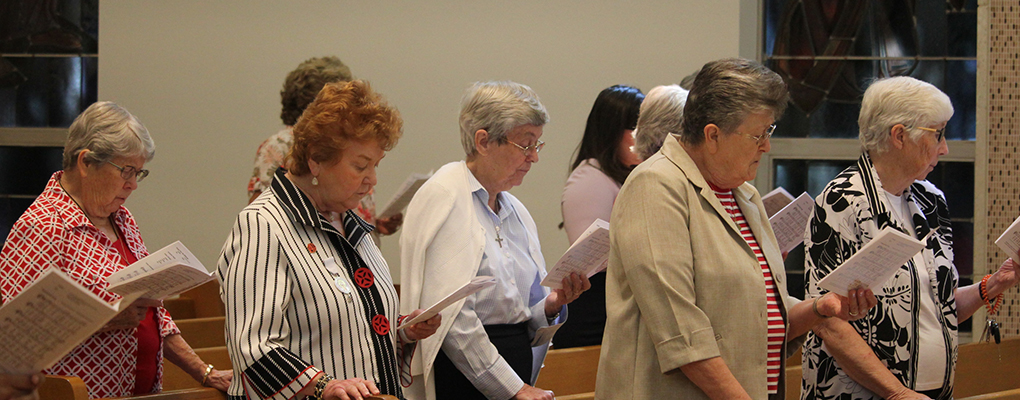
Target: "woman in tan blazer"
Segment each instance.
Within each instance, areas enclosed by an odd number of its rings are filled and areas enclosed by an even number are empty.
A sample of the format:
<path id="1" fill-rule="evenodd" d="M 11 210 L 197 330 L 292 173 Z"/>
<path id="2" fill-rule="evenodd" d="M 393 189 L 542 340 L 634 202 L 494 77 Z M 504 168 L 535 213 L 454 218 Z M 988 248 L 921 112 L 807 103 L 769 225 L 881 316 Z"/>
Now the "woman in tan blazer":
<path id="1" fill-rule="evenodd" d="M 784 397 L 783 373 L 788 342 L 803 335 L 819 320 L 835 316 L 849 321 L 860 317 L 877 302 L 869 290 L 853 291 L 850 298 L 830 294 L 805 303 L 788 297 L 782 258 L 758 192 L 747 181 L 754 179 L 761 155 L 769 150 L 775 119 L 782 115 L 789 98 L 781 77 L 756 62 L 740 59 L 726 59 L 706 64 L 696 78 L 685 107 L 682 133 L 668 138 L 662 149 L 635 169 L 622 188 L 612 214 L 610 261 L 607 280 L 607 322 L 598 374 L 597 399 L 763 399 Z"/>

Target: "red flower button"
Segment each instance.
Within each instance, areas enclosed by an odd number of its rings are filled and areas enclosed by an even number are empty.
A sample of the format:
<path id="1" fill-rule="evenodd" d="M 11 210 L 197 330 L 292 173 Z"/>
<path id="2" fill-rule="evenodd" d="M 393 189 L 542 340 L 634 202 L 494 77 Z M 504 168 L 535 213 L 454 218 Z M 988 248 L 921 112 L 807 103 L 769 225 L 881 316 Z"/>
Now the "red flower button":
<path id="1" fill-rule="evenodd" d="M 390 329 L 390 324 L 388 318 L 385 316 L 380 314 L 373 317 L 372 320 L 372 327 L 375 332 L 379 335 L 384 336 L 388 334 Z"/>
<path id="2" fill-rule="evenodd" d="M 363 267 L 356 270 L 354 275 L 354 279 L 357 285 L 363 288 L 367 288 L 371 287 L 374 283 L 374 274 L 369 268 Z"/>

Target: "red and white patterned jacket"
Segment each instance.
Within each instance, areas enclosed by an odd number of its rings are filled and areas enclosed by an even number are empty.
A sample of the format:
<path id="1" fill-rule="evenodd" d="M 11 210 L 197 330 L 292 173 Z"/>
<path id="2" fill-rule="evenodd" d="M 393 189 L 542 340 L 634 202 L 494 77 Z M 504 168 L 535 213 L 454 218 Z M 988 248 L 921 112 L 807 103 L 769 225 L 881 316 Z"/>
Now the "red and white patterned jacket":
<path id="1" fill-rule="evenodd" d="M 0 301 L 6 303 L 32 283 L 48 268 L 58 268 L 106 301 L 113 302 L 120 300 L 120 296 L 107 291 L 108 283 L 103 279 L 122 268 L 119 254 L 110 240 L 95 227 L 58 183 L 63 172 L 59 171 L 53 174 L 42 194 L 38 197 L 14 225 L 0 254 Z M 135 385 L 137 341 L 134 336 L 134 329 L 100 332 L 87 339 L 45 373 L 80 377 L 85 382 L 91 398 L 131 396 Z M 122 207 L 111 216 L 130 250 L 139 260 L 148 254 L 135 221 L 127 209 Z M 165 309 L 159 308 L 160 339 L 180 332 Z M 162 343 L 161 339 L 158 363 L 157 381 L 151 392 L 160 392 L 162 385 Z"/>

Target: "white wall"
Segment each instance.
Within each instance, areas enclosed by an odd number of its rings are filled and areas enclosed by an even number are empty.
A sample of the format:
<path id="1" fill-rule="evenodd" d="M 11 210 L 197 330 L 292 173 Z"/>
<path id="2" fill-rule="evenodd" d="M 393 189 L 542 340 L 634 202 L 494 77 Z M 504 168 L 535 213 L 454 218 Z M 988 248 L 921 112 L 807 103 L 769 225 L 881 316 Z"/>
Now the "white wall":
<path id="1" fill-rule="evenodd" d="M 446 1 L 441 2 L 221 1 L 103 0 L 100 5 L 100 40 L 99 99 L 118 102 L 141 118 L 157 142 L 157 157 L 148 167 L 154 172 L 126 204 L 134 212 L 150 250 L 180 239 L 211 269 L 238 211 L 246 204 L 246 188 L 257 144 L 281 127 L 279 94 L 284 76 L 300 62 L 314 56 L 337 55 L 401 111 L 405 124 L 404 137 L 382 162 L 375 197 L 381 207 L 410 172 L 424 172 L 463 157 L 457 126 L 459 98 L 472 81 L 506 78 L 532 86 L 541 97 L 552 118 L 542 139 L 548 144 L 522 186 L 511 190 L 526 204 L 538 223 L 547 262 L 553 263 L 568 245 L 560 229 L 560 196 L 571 154 L 579 142 L 590 106 L 599 90 L 616 83 L 633 84 L 645 91 L 659 84 L 675 83 L 710 60 L 740 55 L 754 57 L 755 23 L 756 1 L 660 0 L 637 2 L 581 1 L 527 2 Z M 382 249 L 398 279 L 399 257 L 397 236 L 384 238 Z"/>

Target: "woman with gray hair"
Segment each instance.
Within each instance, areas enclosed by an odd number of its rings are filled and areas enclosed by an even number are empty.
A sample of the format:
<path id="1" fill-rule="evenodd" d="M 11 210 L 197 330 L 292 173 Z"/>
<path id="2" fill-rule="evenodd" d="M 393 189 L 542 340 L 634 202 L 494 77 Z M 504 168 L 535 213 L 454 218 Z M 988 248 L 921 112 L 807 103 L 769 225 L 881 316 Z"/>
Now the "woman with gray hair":
<path id="1" fill-rule="evenodd" d="M 858 120 L 862 154 L 856 163 L 835 177 L 817 198 L 806 234 L 805 276 L 808 296 L 819 296 L 827 293 L 817 283 L 885 229 L 895 229 L 925 242 L 925 248 L 898 269 L 894 277 L 877 290 L 880 302 L 866 317 L 849 323 L 831 319 L 810 334 L 804 346 L 802 399 L 842 398 L 853 399 L 952 399 L 959 322 L 969 318 L 985 304 L 993 316 L 1003 293 L 1019 281 L 1016 262 L 1006 259 L 996 273 L 988 275 L 979 283 L 959 288 L 958 273 L 953 263 L 952 228 L 944 194 L 925 179 L 948 149 L 944 130 L 954 111 L 948 96 L 931 84 L 907 76 L 877 80 L 865 91 Z"/>
<path id="2" fill-rule="evenodd" d="M 661 148 L 667 136 L 671 133 L 681 132 L 681 120 L 689 91 L 677 85 L 665 85 L 656 87 L 649 91 L 641 105 L 636 127 L 634 132 L 635 138 L 634 152 L 643 160 L 648 159 Z"/>
<path id="3" fill-rule="evenodd" d="M 143 166 L 154 157 L 155 146 L 146 128 L 128 111 L 111 102 L 97 102 L 86 109 L 71 125 L 63 155 L 63 170 L 53 174 L 42 193 L 15 223 L 0 254 L 0 292 L 3 302 L 7 302 L 30 285 L 49 268 L 59 268 L 108 303 L 118 301 L 121 297 L 106 290 L 110 284 L 103 278 L 148 255 L 135 220 L 123 204 L 149 172 Z M 179 366 L 204 385 L 226 390 L 231 380 L 231 371 L 219 371 L 202 361 L 185 341 L 160 301 L 139 298 L 45 373 L 80 377 L 85 382 L 91 398 L 118 397 L 156 393 L 161 390 L 162 361 L 164 357 Z"/>
<path id="4" fill-rule="evenodd" d="M 751 60 L 725 59 L 706 64 L 695 80 L 684 111 L 683 130 L 666 140 L 661 150 L 635 168 L 620 191 L 612 214 L 610 253 L 606 292 L 607 320 L 597 379 L 596 397 L 611 399 L 761 399 L 784 398 L 784 375 L 787 342 L 802 335 L 820 320 L 834 316 L 847 320 L 874 305 L 875 298 L 866 291 L 854 292 L 853 300 L 833 294 L 805 303 L 788 297 L 782 257 L 758 192 L 747 181 L 754 179 L 761 154 L 769 150 L 775 119 L 782 115 L 789 97 L 780 76 Z"/>
<path id="5" fill-rule="evenodd" d="M 546 273 L 535 222 L 524 205 L 506 190 L 520 185 L 543 147 L 542 134 L 549 117 L 535 92 L 527 86 L 512 82 L 478 82 L 463 97 L 460 118 L 461 140 L 467 159 L 443 166 L 420 188 L 409 205 L 401 246 L 401 311 L 429 307 L 478 275 L 495 277 L 496 283 L 442 310 L 442 324 L 436 334 L 420 341 L 411 365 L 413 381 L 405 393 L 410 399 L 552 399 L 552 393 L 533 386 L 554 330 L 566 319 L 565 306 L 591 286 L 586 277 L 575 274 L 562 280 L 562 288 L 551 291 L 540 284 Z"/>

